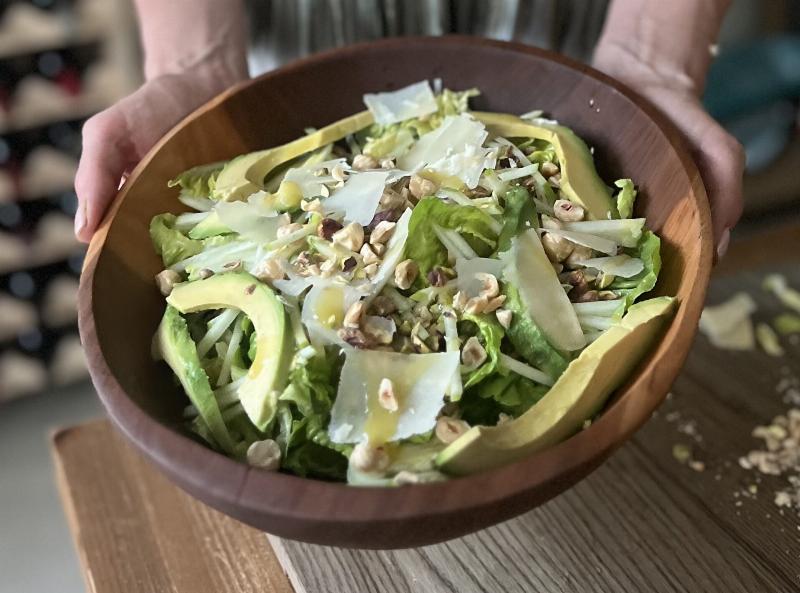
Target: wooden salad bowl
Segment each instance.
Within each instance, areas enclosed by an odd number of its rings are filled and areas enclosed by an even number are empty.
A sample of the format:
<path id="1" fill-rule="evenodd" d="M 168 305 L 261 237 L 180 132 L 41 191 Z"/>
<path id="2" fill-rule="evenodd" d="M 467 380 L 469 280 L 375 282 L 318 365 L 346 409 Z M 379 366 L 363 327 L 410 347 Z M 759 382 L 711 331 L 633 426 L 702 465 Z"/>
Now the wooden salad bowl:
<path id="1" fill-rule="evenodd" d="M 363 548 L 394 548 L 424 545 L 456 537 L 513 517 L 550 499 L 586 476 L 634 433 L 661 403 L 684 362 L 697 327 L 712 264 L 711 220 L 706 195 L 698 172 L 675 129 L 658 112 L 624 86 L 586 66 L 549 52 L 522 45 L 459 37 L 391 39 L 349 47 L 311 57 L 232 88 L 189 115 L 149 152 L 126 182 L 89 247 L 80 284 L 80 329 L 93 382 L 113 422 L 126 437 L 180 487 L 208 504 L 244 522 L 278 536 L 322 544 Z M 215 452 L 187 437 L 181 426 L 181 412 L 187 401 L 165 364 L 152 361 L 149 345 L 166 305 L 152 278 L 163 268 L 149 241 L 148 224 L 154 214 L 185 211 L 166 181 L 187 168 L 283 143 L 302 135 L 308 126 L 318 127 L 363 109 L 362 93 L 398 88 L 419 80 L 440 78 L 449 89 L 479 88 L 482 92 L 472 106 L 476 109 L 520 114 L 537 108 L 570 127 L 594 147 L 599 172 L 607 182 L 630 176 L 641 190 L 635 209 L 662 238 L 663 269 L 655 293 L 679 297 L 679 309 L 663 336 L 591 426 L 558 445 L 505 467 L 444 482 L 398 488 L 360 488 L 255 469 Z"/>

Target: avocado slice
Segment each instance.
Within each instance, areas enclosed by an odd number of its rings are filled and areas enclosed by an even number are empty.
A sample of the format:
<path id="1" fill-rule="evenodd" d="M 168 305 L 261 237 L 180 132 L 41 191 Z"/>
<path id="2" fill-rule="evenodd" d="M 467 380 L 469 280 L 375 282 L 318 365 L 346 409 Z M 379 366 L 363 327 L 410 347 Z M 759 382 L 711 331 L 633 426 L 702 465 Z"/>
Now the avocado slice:
<path id="1" fill-rule="evenodd" d="M 171 368 L 178 378 L 190 400 L 198 410 L 199 416 L 205 423 L 210 435 L 223 451 L 229 454 L 234 454 L 234 444 L 223 419 L 208 378 L 199 360 L 196 345 L 190 336 L 187 324 L 176 308 L 168 305 L 156 334 L 155 347 L 157 352 Z"/>
<path id="2" fill-rule="evenodd" d="M 517 419 L 497 427 L 476 426 L 470 429 L 438 455 L 436 463 L 441 470 L 451 474 L 470 474 L 513 462 L 565 439 L 581 428 L 582 423 L 600 410 L 608 397 L 627 378 L 659 334 L 666 317 L 671 314 L 676 299 L 669 297 L 659 297 L 633 305 L 625 317 L 591 344 L 570 364 L 565 372 L 539 402 Z"/>
<path id="3" fill-rule="evenodd" d="M 509 114 L 485 112 L 471 112 L 475 117 L 484 124 L 491 135 L 498 136 L 542 139 L 549 142 L 554 146 L 561 168 L 561 192 L 571 201 L 579 203 L 586 209 L 587 219 L 605 220 L 618 217 L 610 189 L 603 182 L 597 173 L 591 153 L 585 143 L 570 129 L 561 125 L 546 123 L 533 123 Z"/>
<path id="4" fill-rule="evenodd" d="M 345 137 L 367 127 L 375 120 L 370 112 L 364 111 L 337 121 L 324 127 L 313 133 L 280 146 L 243 155 L 233 159 L 223 168 L 216 179 L 211 198 L 228 201 L 245 199 L 254 192 L 264 189 L 264 182 L 268 175 L 277 167 L 304 154 L 311 152 Z"/>
<path id="5" fill-rule="evenodd" d="M 188 232 L 188 236 L 192 239 L 204 239 L 219 235 L 228 234 L 234 232 L 221 221 L 218 212 L 212 211 L 200 222 Z"/>
<path id="6" fill-rule="evenodd" d="M 249 274 L 238 272 L 218 274 L 207 279 L 179 284 L 167 298 L 167 303 L 181 312 L 186 313 L 211 309 L 234 308 L 243 311 L 252 322 L 256 336 L 256 353 L 245 380 L 238 392 L 239 399 L 245 411 L 255 426 L 261 430 L 265 430 L 274 416 L 279 395 L 285 385 L 291 351 L 284 307 L 270 288 Z"/>

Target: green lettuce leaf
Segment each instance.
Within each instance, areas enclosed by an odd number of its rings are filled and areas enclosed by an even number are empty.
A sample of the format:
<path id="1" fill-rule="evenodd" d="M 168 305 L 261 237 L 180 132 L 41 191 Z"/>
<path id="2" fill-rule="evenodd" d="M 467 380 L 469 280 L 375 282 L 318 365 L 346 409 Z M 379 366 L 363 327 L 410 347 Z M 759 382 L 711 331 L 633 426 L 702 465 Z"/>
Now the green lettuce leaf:
<path id="1" fill-rule="evenodd" d="M 502 327 L 494 318 L 486 315 L 475 315 L 465 314 L 462 323 L 470 323 L 475 325 L 481 342 L 488 355 L 487 360 L 479 367 L 468 374 L 464 383 L 465 389 L 477 384 L 497 372 L 501 344 L 504 334 Z"/>
<path id="2" fill-rule="evenodd" d="M 631 179 L 622 179 L 615 181 L 615 187 L 621 188 L 616 197 L 617 208 L 620 218 L 631 218 L 633 213 L 633 207 L 637 192 Z"/>
<path id="3" fill-rule="evenodd" d="M 529 316 L 516 287 L 511 283 L 506 282 L 504 286 L 504 293 L 507 297 L 503 307 L 513 312 L 512 323 L 506 331 L 506 335 L 520 357 L 533 366 L 543 371 L 555 379 L 561 375 L 566 368 L 569 362 L 560 352 L 551 346 L 538 326 Z"/>
<path id="4" fill-rule="evenodd" d="M 165 213 L 154 217 L 151 221 L 149 229 L 151 240 L 157 253 L 162 259 L 165 267 L 169 267 L 182 260 L 199 253 L 204 247 L 203 242 L 196 240 L 192 240 L 174 228 L 176 218 L 175 214 Z"/>
<path id="5" fill-rule="evenodd" d="M 434 225 L 454 230 L 461 234 L 479 256 L 485 257 L 491 254 L 496 244 L 496 235 L 492 229 L 493 221 L 488 215 L 477 208 L 446 203 L 438 198 L 431 197 L 421 200 L 413 210 L 409 224 L 409 232 L 406 244 L 405 257 L 413 260 L 419 265 L 421 285 L 427 285 L 426 273 L 435 267 L 447 265 L 448 252 L 434 233 Z"/>
<path id="6" fill-rule="evenodd" d="M 505 192 L 505 207 L 503 213 L 503 228 L 497 240 L 497 252 L 500 253 L 508 250 L 511 246 L 511 240 L 526 229 L 533 227 L 538 227 L 538 222 L 536 209 L 528 191 L 523 187 L 514 187 Z"/>
<path id="7" fill-rule="evenodd" d="M 499 371 L 486 380 L 466 391 L 460 403 L 463 418 L 471 425 L 480 425 L 491 426 L 496 424 L 501 413 L 516 417 L 522 414 L 542 398 L 549 388 L 535 383 L 526 378 L 507 371 Z"/>
<path id="8" fill-rule="evenodd" d="M 644 268 L 639 274 L 631 278 L 617 278 L 611 285 L 610 289 L 624 296 L 626 310 L 635 302 L 637 298 L 653 289 L 657 281 L 661 266 L 660 246 L 661 242 L 659 237 L 651 231 L 645 229 L 636 248 L 628 250 L 629 254 L 642 260 Z M 621 315 L 624 311 L 620 311 L 617 315 Z"/>
<path id="9" fill-rule="evenodd" d="M 303 364 L 296 365 L 290 372 L 288 385 L 280 396 L 276 440 L 282 446 L 283 456 L 282 467 L 302 476 L 341 480 L 345 479 L 347 470 L 347 457 L 352 447 L 331 443 L 326 430 L 336 390 L 336 359 L 321 354 L 313 357 Z"/>
<path id="10" fill-rule="evenodd" d="M 187 170 L 168 182 L 169 187 L 179 187 L 191 196 L 196 197 L 209 198 L 214 188 L 217 177 L 226 163 L 224 162 L 218 162 L 194 167 Z"/>

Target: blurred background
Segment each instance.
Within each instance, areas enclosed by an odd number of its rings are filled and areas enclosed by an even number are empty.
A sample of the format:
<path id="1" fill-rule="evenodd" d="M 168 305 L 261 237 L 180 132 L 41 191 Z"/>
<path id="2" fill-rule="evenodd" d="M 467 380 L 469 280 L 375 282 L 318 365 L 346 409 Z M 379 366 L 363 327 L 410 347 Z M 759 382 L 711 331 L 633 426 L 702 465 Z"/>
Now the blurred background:
<path id="1" fill-rule="evenodd" d="M 102 413 L 88 382 L 76 326 L 78 281 L 84 250 L 73 238 L 72 219 L 77 204 L 72 181 L 80 153 L 80 130 L 85 119 L 136 88 L 141 79 L 141 58 L 130 0 L 0 0 L 0 576 L 0 591 L 83 591 L 83 586 L 56 493 L 46 439 L 51 429 Z M 705 100 L 708 110 L 746 146 L 745 217 L 740 231 L 800 213 L 800 0 L 734 0 L 719 41 L 717 57 L 709 76 Z M 251 65 L 259 69 L 272 64 L 269 57 L 255 55 Z M 588 25 L 599 31 L 603 11 L 593 10 L 595 22 Z M 570 53 L 581 57 L 584 47 Z"/>

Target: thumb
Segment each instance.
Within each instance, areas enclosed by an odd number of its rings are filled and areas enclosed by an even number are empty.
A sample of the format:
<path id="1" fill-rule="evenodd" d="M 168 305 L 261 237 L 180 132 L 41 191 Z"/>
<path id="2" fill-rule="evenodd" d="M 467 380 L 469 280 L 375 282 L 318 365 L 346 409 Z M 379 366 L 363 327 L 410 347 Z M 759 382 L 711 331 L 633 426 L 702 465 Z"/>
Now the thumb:
<path id="1" fill-rule="evenodd" d="M 135 161 L 135 152 L 127 126 L 126 119 L 119 106 L 113 106 L 89 119 L 84 125 L 82 135 L 82 152 L 75 180 L 75 187 L 78 198 L 78 208 L 75 219 L 75 235 L 81 241 L 86 242 L 90 240 L 116 193 L 126 168 Z"/>

